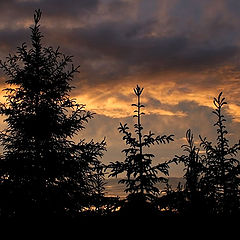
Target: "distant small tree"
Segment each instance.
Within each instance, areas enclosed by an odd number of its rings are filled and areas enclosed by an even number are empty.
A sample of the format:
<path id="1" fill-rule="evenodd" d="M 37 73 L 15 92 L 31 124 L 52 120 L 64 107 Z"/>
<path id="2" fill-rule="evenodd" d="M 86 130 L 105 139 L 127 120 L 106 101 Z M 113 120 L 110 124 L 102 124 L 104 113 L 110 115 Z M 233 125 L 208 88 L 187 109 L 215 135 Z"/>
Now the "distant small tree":
<path id="1" fill-rule="evenodd" d="M 156 203 L 155 204 L 157 205 L 161 212 L 161 215 L 166 216 L 182 216 L 186 214 L 186 195 L 182 184 L 179 182 L 176 189 L 172 189 L 172 186 L 167 183 L 166 184 L 165 188 L 162 191 L 162 196 L 156 199 Z"/>
<path id="2" fill-rule="evenodd" d="M 144 106 L 141 102 L 141 96 L 144 88 L 140 88 L 137 84 L 137 87 L 133 90 L 137 98 L 137 103 L 131 105 L 136 107 L 135 113 L 133 117 L 137 119 L 137 123 L 134 125 L 136 136 L 135 136 L 129 131 L 129 127 L 125 124 L 120 123 L 119 132 L 123 134 L 123 139 L 128 147 L 122 151 L 125 155 L 126 158 L 124 162 L 113 162 L 108 166 L 111 168 L 111 172 L 110 176 L 113 177 L 117 176 L 121 173 L 126 173 L 126 178 L 121 179 L 118 183 L 126 184 L 126 188 L 125 191 L 130 194 L 128 197 L 129 200 L 133 200 L 137 198 L 138 200 L 142 199 L 143 201 L 150 200 L 159 194 L 159 189 L 155 186 L 159 182 L 166 181 L 166 178 L 158 175 L 160 173 L 164 174 L 164 177 L 168 175 L 169 166 L 168 162 L 161 163 L 154 166 L 152 166 L 152 159 L 154 158 L 154 154 L 145 152 L 145 148 L 149 148 L 155 144 L 162 144 L 168 143 L 173 140 L 173 135 L 165 136 L 167 135 L 159 136 L 161 135 L 156 136 L 150 130 L 148 134 L 143 134 L 143 127 L 141 123 L 141 117 L 145 114 L 141 111 Z"/>
<path id="3" fill-rule="evenodd" d="M 204 137 L 203 139 L 200 135 L 201 145 L 206 151 L 204 162 L 205 169 L 204 172 L 204 176 L 201 181 L 201 187 L 205 194 L 208 199 L 215 203 L 212 209 L 212 214 L 228 215 L 232 215 L 240 211 L 239 206 L 240 194 L 239 190 L 240 184 L 240 163 L 238 159 L 236 159 L 236 155 L 240 149 L 240 141 L 232 146 L 229 145 L 229 141 L 227 137 L 228 132 L 227 132 L 225 124 L 226 119 L 224 117 L 223 112 L 223 108 L 227 103 L 223 97 L 222 98 L 222 91 L 213 101 L 215 108 L 213 112 L 217 119 L 216 123 L 213 125 L 217 127 L 217 142 L 215 146 L 209 141 Z"/>
<path id="4" fill-rule="evenodd" d="M 55 50 L 51 47 L 43 47 L 41 41 L 43 37 L 40 31 L 41 10 L 36 10 L 34 16 L 34 25 L 31 29 L 31 43 L 32 47 L 28 50 L 25 42 L 18 49 L 17 54 L 8 56 L 6 62 L 0 62 L 0 67 L 6 74 L 8 78 L 6 82 L 10 87 L 6 88 L 6 102 L 1 104 L 0 113 L 5 116 L 6 129 L 0 132 L 0 140 L 4 149 L 0 164 L 0 215 L 8 217 L 44 214 L 63 215 L 74 212 L 78 213 L 80 208 L 94 192 L 93 186 L 96 179 L 95 171 L 100 163 L 99 159 L 105 149 L 105 141 L 98 143 L 92 141 L 88 143 L 82 140 L 77 144 L 71 139 L 74 135 L 84 128 L 84 124 L 93 117 L 92 113 L 85 110 L 85 105 L 77 103 L 74 99 L 70 98 L 69 94 L 73 87 L 69 84 L 79 69 L 72 64 L 72 56 L 67 56 L 59 51 L 59 47 Z"/>

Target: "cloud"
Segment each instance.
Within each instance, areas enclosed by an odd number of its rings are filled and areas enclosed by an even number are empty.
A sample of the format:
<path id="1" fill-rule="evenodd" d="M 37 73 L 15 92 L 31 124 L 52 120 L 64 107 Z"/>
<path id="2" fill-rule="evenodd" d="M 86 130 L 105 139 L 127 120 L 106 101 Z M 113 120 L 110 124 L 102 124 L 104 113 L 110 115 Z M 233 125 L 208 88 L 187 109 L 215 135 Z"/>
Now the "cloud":
<path id="1" fill-rule="evenodd" d="M 21 40 L 26 32 L 21 30 L 31 23 L 33 10 L 41 7 L 43 11 L 43 31 L 46 37 L 46 42 L 52 45 L 61 45 L 64 50 L 77 57 L 82 66 L 83 75 L 89 84 L 110 83 L 126 81 L 132 76 L 144 76 L 149 78 L 169 72 L 180 73 L 185 72 L 194 73 L 207 71 L 232 62 L 239 53 L 238 27 L 235 23 L 239 20 L 227 2 L 205 1 L 198 2 L 188 1 L 164 1 L 160 4 L 155 1 L 103 1 L 73 1 L 58 1 L 54 0 L 50 1 L 43 0 L 35 1 L 12 1 L 1 3 L 3 10 L 2 21 L 15 27 L 17 22 L 18 29 L 6 28 L 2 29 L 3 40 L 1 45 L 4 47 L 8 39 L 14 39 L 9 42 L 8 47 L 13 46 L 17 39 Z M 221 19 L 218 11 L 214 10 L 214 5 L 221 13 Z"/>
<path id="2" fill-rule="evenodd" d="M 92 1 L 84 0 L 79 1 L 77 0 L 67 0 L 69 1 L 61 0 L 10 0 L 6 1 L 0 1 L 0 7 L 2 11 L 1 18 L 8 19 L 12 22 L 21 19 L 27 19 L 31 18 L 34 10 L 37 9 L 41 9 L 49 19 L 55 20 L 59 19 L 64 20 L 70 19 L 74 20 L 74 18 L 84 14 L 88 14 L 89 11 L 94 11 L 98 7 L 99 1 L 97 0 L 90 0 Z M 15 17 L 14 19 L 11 17 Z"/>
<path id="3" fill-rule="evenodd" d="M 203 137 L 207 137 L 211 141 L 215 142 L 217 137 L 216 132 L 216 128 L 212 126 L 216 120 L 211 108 L 206 106 L 200 106 L 195 102 L 184 101 L 178 104 L 177 109 L 179 109 L 187 115 L 183 116 L 171 116 L 155 114 L 146 115 L 142 117 L 143 130 L 143 134 L 147 134 L 150 130 L 157 135 L 174 134 L 174 142 L 167 144 L 154 145 L 150 150 L 155 156 L 154 163 L 166 161 L 172 159 L 176 154 L 181 155 L 184 154 L 180 146 L 186 143 L 185 136 L 187 129 L 191 128 L 194 135 L 194 139 L 197 146 L 199 146 L 200 141 L 199 134 Z M 91 136 L 100 141 L 105 135 L 107 143 L 107 152 L 105 153 L 103 161 L 107 163 L 118 160 L 123 161 L 125 156 L 121 152 L 126 146 L 122 138 L 123 136 L 117 130 L 120 122 L 129 124 L 128 125 L 134 136 L 134 129 L 133 127 L 136 119 L 131 117 L 123 118 L 114 118 L 99 114 L 97 114 L 93 120 L 91 120 L 85 130 L 81 132 L 80 137 L 87 137 L 91 140 Z M 229 137 L 231 134 L 231 139 L 237 140 L 237 136 L 233 135 L 238 127 L 239 129 L 239 124 L 234 127 L 229 128 L 232 124 L 231 119 L 227 114 L 227 125 L 229 132 Z M 171 165 L 171 176 L 181 176 L 182 170 L 179 166 Z M 151 107 L 148 103 L 146 110 Z M 133 108 L 132 113 L 133 115 Z"/>
<path id="4" fill-rule="evenodd" d="M 208 45 L 196 44 L 193 39 L 182 36 L 158 37 L 140 36 L 135 32 L 136 24 L 125 24 L 113 22 L 108 22 L 86 28 L 76 28 L 65 32 L 64 40 L 70 44 L 70 48 L 76 51 L 76 55 L 82 55 L 83 61 L 89 67 L 89 71 L 98 75 L 98 79 L 102 77 L 102 81 L 113 80 L 118 80 L 124 77 L 135 74 L 154 75 L 170 71 L 175 72 L 196 72 L 205 71 L 209 69 L 214 69 L 217 67 L 233 61 L 235 56 L 239 54 L 239 47 L 230 43 L 226 43 L 226 45 L 213 47 Z M 101 68 L 96 65 L 91 65 L 91 61 L 95 62 L 96 59 L 102 63 Z M 106 67 L 108 71 L 105 73 Z"/>
<path id="5" fill-rule="evenodd" d="M 185 132 L 188 128 L 193 128 L 196 136 L 200 133 L 215 139 L 215 132 L 212 126 L 213 121 L 211 113 L 213 107 L 212 100 L 222 90 L 229 104 L 225 112 L 228 119 L 231 134 L 239 132 L 240 80 L 239 56 L 240 42 L 240 4 L 238 0 L 203 0 L 199 1 L 185 0 L 138 0 L 134 1 L 126 0 L 72 0 L 68 1 L 60 0 L 10 0 L 0 2 L 0 56 L 2 60 L 9 52 L 14 53 L 16 49 L 22 42 L 26 42 L 30 45 L 29 39 L 30 33 L 29 27 L 33 22 L 33 10 L 40 8 L 43 12 L 43 17 L 41 23 L 41 29 L 45 37 L 42 41 L 48 46 L 59 47 L 64 53 L 74 56 L 74 61 L 76 65 L 80 64 L 80 74 L 76 74 L 73 83 L 76 87 L 71 94 L 81 103 L 85 103 L 88 109 L 98 114 L 88 128 L 84 131 L 83 136 L 100 138 L 106 133 L 109 137 L 109 145 L 111 149 L 106 155 L 108 160 L 120 150 L 117 130 L 113 133 L 111 129 L 116 129 L 120 121 L 126 121 L 133 124 L 131 103 L 136 101 L 133 90 L 137 83 L 144 87 L 143 102 L 146 106 L 146 129 L 152 129 L 156 132 L 172 132 L 176 134 L 178 140 L 172 146 L 163 146 L 163 157 L 169 157 L 168 153 L 179 147 L 182 143 Z M 4 82 L 3 73 L 0 73 L 0 81 Z"/>

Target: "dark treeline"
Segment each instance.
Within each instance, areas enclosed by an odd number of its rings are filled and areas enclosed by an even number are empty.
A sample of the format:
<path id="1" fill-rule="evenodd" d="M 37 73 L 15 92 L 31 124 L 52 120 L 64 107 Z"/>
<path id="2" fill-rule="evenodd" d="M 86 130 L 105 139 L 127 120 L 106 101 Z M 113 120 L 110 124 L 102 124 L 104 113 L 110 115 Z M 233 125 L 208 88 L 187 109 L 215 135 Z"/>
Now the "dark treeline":
<path id="1" fill-rule="evenodd" d="M 6 101 L 0 105 L 0 113 L 5 117 L 6 129 L 0 132 L 0 139 L 3 151 L 0 157 L 0 218 L 46 217 L 60 217 L 77 218 L 83 216 L 115 216 L 138 215 L 161 216 L 185 216 L 190 215 L 201 216 L 227 216 L 240 215 L 240 163 L 236 156 L 240 148 L 240 141 L 234 145 L 230 146 L 223 113 L 223 108 L 227 103 L 221 92 L 213 102 L 215 109 L 213 113 L 216 119 L 214 126 L 217 140 L 215 145 L 204 136 L 199 136 L 200 146 L 195 146 L 193 132 L 189 129 L 186 133 L 186 144 L 182 146 L 183 156 L 174 156 L 171 160 L 155 165 L 151 164 L 155 155 L 150 152 L 152 145 L 170 144 L 174 139 L 174 135 L 156 135 L 152 132 L 145 133 L 141 121 L 144 114 L 141 99 L 144 89 L 138 86 L 134 89 L 137 102 L 131 105 L 135 107 L 133 116 L 136 121 L 133 134 L 127 124 L 121 124 L 118 129 L 127 147 L 122 151 L 125 155 L 125 160 L 121 162 L 112 162 L 107 166 L 102 163 L 101 159 L 106 149 L 105 138 L 100 142 L 80 140 L 76 142 L 72 139 L 77 133 L 85 128 L 88 122 L 94 115 L 90 112 L 85 110 L 85 105 L 77 103 L 74 99 L 70 98 L 70 93 L 73 87 L 70 83 L 79 68 L 72 65 L 72 57 L 61 53 L 59 48 L 46 47 L 42 46 L 42 35 L 40 31 L 41 10 L 36 10 L 34 16 L 34 24 L 31 28 L 31 49 L 24 42 L 15 55 L 9 55 L 6 60 L 0 62 L 0 66 L 6 75 L 8 88 L 4 89 Z M 125 184 L 126 199 L 121 200 L 117 197 L 108 197 L 104 195 L 105 177 L 116 177 L 120 174 L 124 174 L 124 178 L 120 180 L 118 184 Z M 173 189 L 168 183 L 169 169 L 172 164 L 184 164 L 184 172 L 185 184 Z M 161 191 L 156 187 L 159 182 L 165 183 L 166 187 Z"/>

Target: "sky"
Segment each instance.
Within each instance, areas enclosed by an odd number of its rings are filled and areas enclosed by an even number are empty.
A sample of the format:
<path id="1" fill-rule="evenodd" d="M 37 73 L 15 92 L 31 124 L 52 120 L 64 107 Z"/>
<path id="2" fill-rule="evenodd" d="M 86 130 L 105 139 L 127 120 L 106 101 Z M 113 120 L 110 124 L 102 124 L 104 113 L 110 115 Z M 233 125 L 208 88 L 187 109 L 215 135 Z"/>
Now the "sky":
<path id="1" fill-rule="evenodd" d="M 222 91 L 228 103 L 224 113 L 227 121 L 230 143 L 234 144 L 239 139 L 240 121 L 240 13 L 240 0 L 94 0 L 0 0 L 0 59 L 4 59 L 10 53 L 15 53 L 18 46 L 25 42 L 29 43 L 30 32 L 29 28 L 33 23 L 33 14 L 35 9 L 42 9 L 41 30 L 44 36 L 43 42 L 47 46 L 60 47 L 62 52 L 74 56 L 74 65 L 80 65 L 80 73 L 76 74 L 72 83 L 75 87 L 71 96 L 76 98 L 78 102 L 86 104 L 86 109 L 96 113 L 94 117 L 80 134 L 75 138 L 93 139 L 100 142 L 106 136 L 107 151 L 101 160 L 105 163 L 124 160 L 124 155 L 120 152 L 125 146 L 121 136 L 118 132 L 119 122 L 128 123 L 133 132 L 134 123 L 132 103 L 137 102 L 132 89 L 138 84 L 144 88 L 142 99 L 146 114 L 142 120 L 145 133 L 152 131 L 157 135 L 174 134 L 175 141 L 169 144 L 154 146 L 152 150 L 155 155 L 154 164 L 172 159 L 176 155 L 184 154 L 180 146 L 185 143 L 185 133 L 190 128 L 194 132 L 195 142 L 199 146 L 199 134 L 214 142 L 216 138 L 216 130 L 213 126 L 216 117 L 212 114 L 213 106 L 213 99 Z M 170 176 L 182 176 L 182 166 L 171 166 Z M 0 71 L 0 88 L 4 88 L 5 75 Z M 3 92 L 0 97 L 2 102 Z"/>

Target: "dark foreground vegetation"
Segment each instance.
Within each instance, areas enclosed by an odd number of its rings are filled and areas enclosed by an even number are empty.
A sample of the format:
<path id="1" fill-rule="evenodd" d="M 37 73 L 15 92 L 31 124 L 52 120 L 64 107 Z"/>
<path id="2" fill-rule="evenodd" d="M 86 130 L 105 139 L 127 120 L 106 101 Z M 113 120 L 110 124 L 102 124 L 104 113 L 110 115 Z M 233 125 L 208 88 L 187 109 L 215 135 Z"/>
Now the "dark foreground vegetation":
<path id="1" fill-rule="evenodd" d="M 153 166 L 152 161 L 154 155 L 150 153 L 151 145 L 171 144 L 174 139 L 174 135 L 156 135 L 152 132 L 144 133 L 141 121 L 144 106 L 141 102 L 143 88 L 137 86 L 134 90 L 137 100 L 133 116 L 136 120 L 133 134 L 126 124 L 120 124 L 119 131 L 122 135 L 127 147 L 123 150 L 125 157 L 124 162 L 111 162 L 107 167 L 100 161 L 106 148 L 106 140 L 99 142 L 79 140 L 76 144 L 71 138 L 84 128 L 89 119 L 93 118 L 93 114 L 85 110 L 85 106 L 70 98 L 70 92 L 73 87 L 69 84 L 78 70 L 72 63 L 72 57 L 64 55 L 60 50 L 42 46 L 42 36 L 39 23 L 41 16 L 41 11 L 37 10 L 34 15 L 34 25 L 31 29 L 31 46 L 30 50 L 24 42 L 15 55 L 9 55 L 5 62 L 1 62 L 0 66 L 7 76 L 6 84 L 10 87 L 5 89 L 6 101 L 0 105 L 0 113 L 5 117 L 6 129 L 0 132 L 0 139 L 3 150 L 0 161 L 0 218 L 12 218 L 35 217 L 54 218 L 58 217 L 71 218 L 78 218 L 84 216 L 127 216 L 131 215 L 166 216 L 231 216 L 240 215 L 240 164 L 236 156 L 240 148 L 240 142 L 230 146 L 223 113 L 223 108 L 227 104 L 221 92 L 213 101 L 215 108 L 213 112 L 216 119 L 214 126 L 217 140 L 215 145 L 204 136 L 199 136 L 201 142 L 199 147 L 194 144 L 194 137 L 190 129 L 186 131 L 186 140 L 187 144 L 182 146 L 183 154 L 163 163 Z M 124 178 L 118 182 L 126 186 L 125 190 L 128 195 L 123 201 L 116 197 L 105 197 L 104 192 L 104 176 L 116 177 L 120 174 L 125 174 Z M 172 189 L 168 182 L 169 169 L 171 165 L 180 163 L 185 165 L 184 171 L 185 185 L 179 184 L 178 189 Z M 160 182 L 166 183 L 166 187 L 163 194 L 155 185 Z"/>

